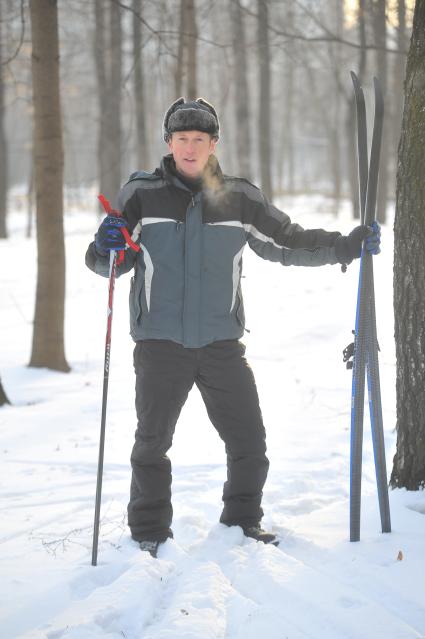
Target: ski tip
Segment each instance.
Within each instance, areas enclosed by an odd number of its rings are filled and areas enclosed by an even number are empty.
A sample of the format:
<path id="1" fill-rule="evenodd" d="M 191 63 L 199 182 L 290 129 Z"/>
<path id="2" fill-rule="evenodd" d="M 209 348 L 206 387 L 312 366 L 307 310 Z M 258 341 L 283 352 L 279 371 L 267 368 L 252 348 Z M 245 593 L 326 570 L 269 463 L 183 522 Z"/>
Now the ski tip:
<path id="1" fill-rule="evenodd" d="M 375 75 L 373 78 L 373 82 L 375 90 L 381 94 L 382 94 L 382 90 L 381 85 L 379 80 Z"/>
<path id="2" fill-rule="evenodd" d="M 363 91 L 359 79 L 357 75 L 354 71 L 350 71 L 350 73 L 353 85 L 356 95 L 360 96 Z"/>
<path id="3" fill-rule="evenodd" d="M 374 88 L 375 96 L 375 102 L 377 110 L 381 112 L 381 114 L 383 114 L 384 108 L 384 101 L 381 84 L 378 78 L 374 76 L 373 79 Z"/>

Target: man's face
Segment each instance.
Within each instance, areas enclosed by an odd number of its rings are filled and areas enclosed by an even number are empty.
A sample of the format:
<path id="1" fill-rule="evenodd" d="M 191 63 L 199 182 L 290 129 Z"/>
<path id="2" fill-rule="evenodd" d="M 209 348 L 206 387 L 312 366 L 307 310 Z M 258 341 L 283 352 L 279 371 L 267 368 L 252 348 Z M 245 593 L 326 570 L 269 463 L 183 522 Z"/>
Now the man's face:
<path id="1" fill-rule="evenodd" d="M 212 139 L 209 134 L 198 131 L 184 131 L 173 133 L 170 142 L 168 143 L 169 149 L 173 156 L 175 161 L 177 170 L 185 176 L 193 178 L 200 177 L 208 161 L 210 155 L 214 152 L 216 144 L 216 140 Z"/>

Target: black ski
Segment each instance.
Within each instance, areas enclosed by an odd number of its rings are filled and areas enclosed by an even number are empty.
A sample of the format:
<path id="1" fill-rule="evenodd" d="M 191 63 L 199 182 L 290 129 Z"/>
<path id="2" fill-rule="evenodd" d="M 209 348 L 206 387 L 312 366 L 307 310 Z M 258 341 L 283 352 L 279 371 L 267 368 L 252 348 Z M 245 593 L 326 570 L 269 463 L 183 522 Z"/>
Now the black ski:
<path id="1" fill-rule="evenodd" d="M 391 529 L 382 416 L 382 410 L 379 375 L 378 348 L 376 321 L 372 255 L 363 249 L 361 256 L 353 359 L 353 369 L 351 419 L 350 501 L 350 541 L 358 541 L 360 537 L 361 485 L 365 374 L 367 369 L 369 404 L 382 531 L 389 533 Z M 352 71 L 351 75 L 355 92 L 357 121 L 357 140 L 361 220 L 363 224 L 371 225 L 375 219 L 377 189 L 384 109 L 384 104 L 378 81 L 374 77 L 375 101 L 375 108 L 370 163 L 368 161 L 366 112 L 364 94 L 356 75 Z"/>

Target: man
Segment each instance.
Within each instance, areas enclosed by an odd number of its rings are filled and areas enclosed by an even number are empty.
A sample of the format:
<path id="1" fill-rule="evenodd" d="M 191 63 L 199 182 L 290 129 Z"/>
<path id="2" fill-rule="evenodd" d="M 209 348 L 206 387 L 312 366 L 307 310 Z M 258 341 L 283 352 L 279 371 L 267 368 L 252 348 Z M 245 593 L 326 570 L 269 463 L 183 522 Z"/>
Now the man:
<path id="1" fill-rule="evenodd" d="M 140 231 L 140 252 L 127 248 L 124 261 L 117 269 L 118 276 L 134 268 L 130 293 L 130 332 L 135 341 L 136 403 L 138 422 L 131 459 L 132 474 L 128 519 L 132 537 L 155 557 L 159 544 L 172 537 L 171 466 L 167 455 L 181 409 L 194 383 L 199 388 L 210 419 L 225 444 L 227 457 L 227 478 L 223 492 L 224 506 L 220 520 L 224 524 L 241 526 L 245 535 L 265 543 L 277 543 L 276 536 L 261 529 L 262 510 L 261 501 L 269 464 L 266 454 L 265 433 L 253 374 L 244 356 L 245 348 L 241 341 L 245 323 L 241 288 L 242 254 L 247 243 L 260 257 L 286 265 L 318 266 L 325 264 L 347 264 L 360 255 L 363 239 L 371 252 L 379 252 L 379 228 L 356 227 L 348 236 L 319 229 L 305 230 L 266 200 L 261 191 L 244 179 L 223 175 L 214 153 L 219 136 L 219 121 L 214 107 L 202 99 L 187 102 L 182 97 L 171 105 L 164 118 L 164 138 L 170 151 L 153 174 L 142 172 L 133 174 L 118 195 L 118 207 L 124 218 L 105 218 L 87 252 L 86 261 L 89 268 L 105 277 L 109 272 L 109 251 L 126 248 L 120 228 L 124 224 L 134 236 Z"/>

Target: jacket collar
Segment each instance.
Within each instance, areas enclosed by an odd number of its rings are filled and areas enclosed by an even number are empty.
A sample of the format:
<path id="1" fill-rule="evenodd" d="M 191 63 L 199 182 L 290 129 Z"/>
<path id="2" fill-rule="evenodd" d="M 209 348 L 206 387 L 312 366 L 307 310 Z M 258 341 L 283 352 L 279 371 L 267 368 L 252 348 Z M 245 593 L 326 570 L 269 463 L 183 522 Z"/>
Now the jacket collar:
<path id="1" fill-rule="evenodd" d="M 202 190 L 205 191 L 215 192 L 222 191 L 224 183 L 224 178 L 218 161 L 215 155 L 210 155 L 209 159 L 202 176 L 203 184 Z M 190 190 L 179 178 L 176 172 L 175 162 L 171 153 L 163 157 L 161 161 L 160 166 L 154 173 L 160 173 L 164 179 L 168 182 L 186 190 Z"/>

